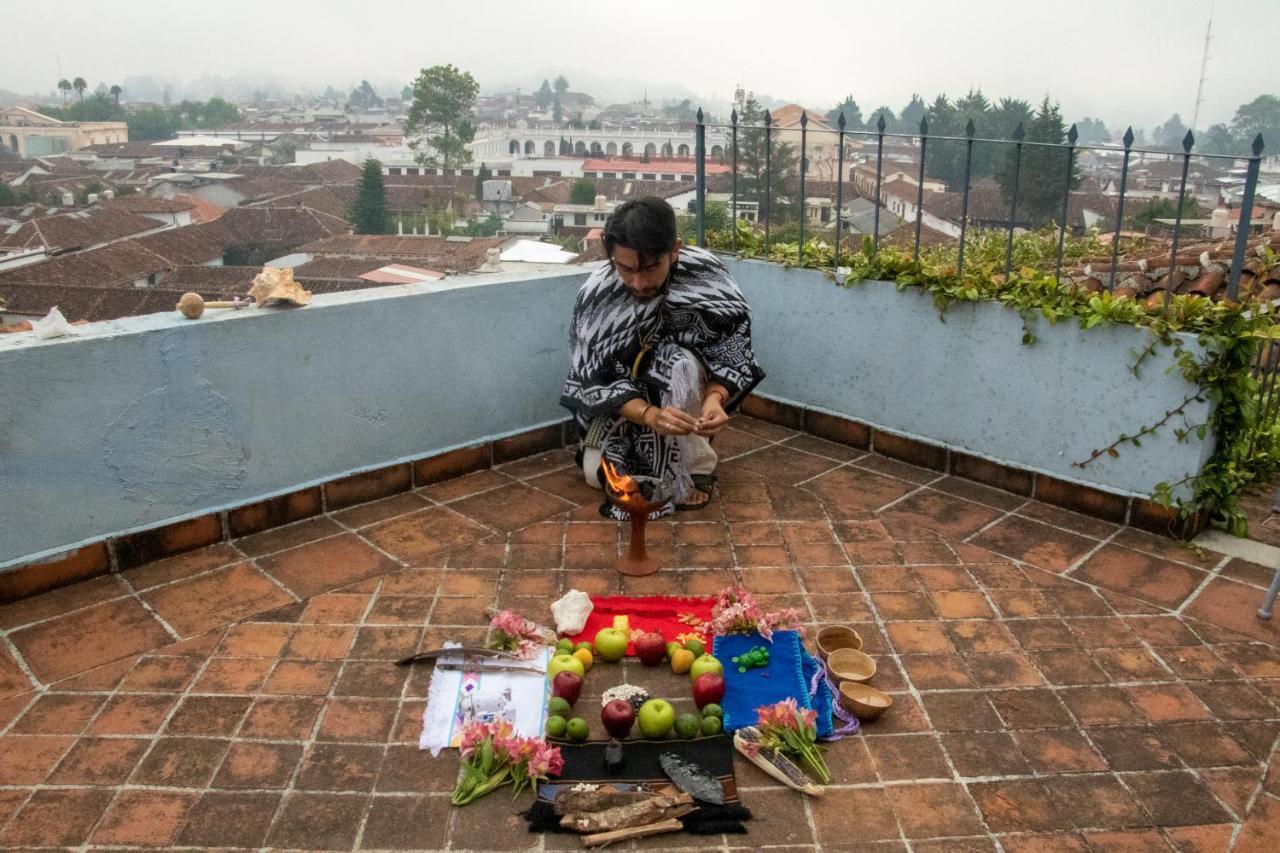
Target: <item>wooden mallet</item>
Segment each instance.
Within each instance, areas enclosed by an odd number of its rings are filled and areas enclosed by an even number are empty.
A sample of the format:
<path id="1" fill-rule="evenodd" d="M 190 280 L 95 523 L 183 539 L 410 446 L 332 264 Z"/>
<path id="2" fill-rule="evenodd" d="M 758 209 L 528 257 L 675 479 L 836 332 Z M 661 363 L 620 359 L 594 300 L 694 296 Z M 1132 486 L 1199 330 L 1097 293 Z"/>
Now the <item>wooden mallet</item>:
<path id="1" fill-rule="evenodd" d="M 213 309 L 226 308 L 239 309 L 253 304 L 251 299 L 243 299 L 237 298 L 231 301 L 205 301 L 198 293 L 192 292 L 184 293 L 175 307 L 186 319 L 199 319 L 207 308 Z"/>

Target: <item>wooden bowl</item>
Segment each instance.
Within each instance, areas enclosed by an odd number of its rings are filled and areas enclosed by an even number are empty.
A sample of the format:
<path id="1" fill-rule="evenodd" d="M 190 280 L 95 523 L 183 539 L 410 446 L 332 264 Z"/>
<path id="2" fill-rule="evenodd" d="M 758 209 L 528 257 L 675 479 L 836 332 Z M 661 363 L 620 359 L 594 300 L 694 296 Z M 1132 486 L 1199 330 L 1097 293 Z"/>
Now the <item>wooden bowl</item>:
<path id="1" fill-rule="evenodd" d="M 816 644 L 820 658 L 825 662 L 833 651 L 844 648 L 861 650 L 863 645 L 862 639 L 856 631 L 846 626 L 840 625 L 823 627 L 817 634 Z"/>
<path id="2" fill-rule="evenodd" d="M 868 655 L 861 651 L 850 648 L 841 648 L 833 651 L 828 657 L 826 663 L 834 681 L 866 682 L 873 677 L 877 669 L 875 661 Z"/>
<path id="3" fill-rule="evenodd" d="M 844 709 L 859 719 L 865 721 L 874 719 L 879 716 L 893 704 L 892 696 L 878 689 L 858 682 L 846 681 L 840 683 L 838 700 Z"/>

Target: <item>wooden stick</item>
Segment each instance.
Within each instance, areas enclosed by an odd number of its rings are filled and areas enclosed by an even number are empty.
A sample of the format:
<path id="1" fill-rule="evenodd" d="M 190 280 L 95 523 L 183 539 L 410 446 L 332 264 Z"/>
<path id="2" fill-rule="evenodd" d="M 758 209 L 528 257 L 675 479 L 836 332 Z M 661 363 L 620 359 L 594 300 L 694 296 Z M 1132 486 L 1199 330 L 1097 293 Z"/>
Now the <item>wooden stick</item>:
<path id="1" fill-rule="evenodd" d="M 661 820 L 680 816 L 693 810 L 691 797 L 685 793 L 675 797 L 655 797 L 594 812 L 571 812 L 561 817 L 560 826 L 581 833 L 592 833 L 648 824 Z"/>
<path id="2" fill-rule="evenodd" d="M 677 818 L 646 825 L 581 836 L 584 847 L 603 847 L 615 842 L 653 835 L 679 831 L 683 830 L 683 824 Z"/>

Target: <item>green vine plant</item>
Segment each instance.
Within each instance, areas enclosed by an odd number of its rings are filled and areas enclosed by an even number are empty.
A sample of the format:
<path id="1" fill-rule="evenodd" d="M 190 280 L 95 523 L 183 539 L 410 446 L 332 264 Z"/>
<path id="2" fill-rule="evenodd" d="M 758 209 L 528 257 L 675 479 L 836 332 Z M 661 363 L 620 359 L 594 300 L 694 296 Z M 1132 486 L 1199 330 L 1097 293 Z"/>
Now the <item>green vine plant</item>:
<path id="1" fill-rule="evenodd" d="M 1252 367 L 1262 347 L 1280 346 L 1280 330 L 1272 305 L 1215 301 L 1191 294 L 1171 296 L 1166 304 L 1148 307 L 1136 299 L 1078 287 L 1064 274 L 1062 282 L 1054 277 L 1058 246 L 1058 229 L 1050 227 L 1014 236 L 1009 277 L 1004 275 L 1007 232 L 975 229 L 966 235 L 964 273 L 957 273 L 957 246 L 923 249 L 917 262 L 910 248 L 882 247 L 876 252 L 868 236 L 859 251 L 841 252 L 840 262 L 849 270 L 842 281 L 834 275 L 835 247 L 821 233 L 806 239 L 802 265 L 825 270 L 844 286 L 876 280 L 893 282 L 900 292 L 914 287 L 930 295 L 943 323 L 949 308 L 958 303 L 998 302 L 1017 312 L 1022 320 L 1022 344 L 1035 344 L 1035 323 L 1041 318 L 1051 324 L 1074 320 L 1083 330 L 1112 325 L 1137 326 L 1151 335 L 1129 369 L 1137 377 L 1143 364 L 1163 348 L 1172 351 L 1174 369 L 1196 390 L 1153 422 L 1126 433 L 1073 464 L 1083 469 L 1101 457 L 1118 457 L 1125 446 L 1140 448 L 1144 439 L 1170 428 L 1178 441 L 1214 440 L 1214 450 L 1199 472 L 1177 481 L 1155 484 L 1151 499 L 1187 517 L 1204 510 L 1236 536 L 1246 535 L 1247 522 L 1238 500 L 1247 488 L 1269 482 L 1280 470 L 1280 417 L 1265 402 Z M 768 259 L 791 267 L 801 260 L 797 242 L 764 242 L 763 234 L 748 222 L 736 221 L 738 257 Z M 1109 255 L 1096 230 L 1064 241 L 1062 269 L 1071 269 L 1079 259 Z M 726 251 L 733 246 L 733 234 L 726 228 L 707 232 L 709 246 Z M 1204 423 L 1191 423 L 1186 415 L 1192 403 L 1211 403 L 1211 415 Z M 1121 244 L 1121 253 L 1140 247 L 1140 240 Z"/>

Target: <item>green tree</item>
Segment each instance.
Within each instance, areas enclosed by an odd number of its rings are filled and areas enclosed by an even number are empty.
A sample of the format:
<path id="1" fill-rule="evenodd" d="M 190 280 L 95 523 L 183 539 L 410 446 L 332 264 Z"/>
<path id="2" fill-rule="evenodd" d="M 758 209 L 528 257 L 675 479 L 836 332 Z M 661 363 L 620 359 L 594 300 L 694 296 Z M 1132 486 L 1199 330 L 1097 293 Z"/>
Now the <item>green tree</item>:
<path id="1" fill-rule="evenodd" d="M 492 177 L 492 173 L 483 162 L 482 162 L 475 176 L 474 193 L 476 200 L 483 201 L 483 184 Z"/>
<path id="2" fill-rule="evenodd" d="M 1227 125 L 1220 123 L 1210 126 L 1197 140 L 1197 150 L 1207 154 L 1229 154 L 1243 152 L 1247 147 L 1238 140 Z"/>
<path id="3" fill-rule="evenodd" d="M 357 187 L 357 195 L 348 217 L 352 223 L 356 234 L 384 234 L 391 232 L 387 208 L 386 195 L 382 172 L 382 165 L 377 159 L 369 158 L 364 163 L 363 168 Z"/>
<path id="4" fill-rule="evenodd" d="M 66 105 L 68 94 L 72 89 L 72 83 L 64 77 L 57 82 L 57 87 L 62 94 L 64 108 Z"/>
<path id="5" fill-rule="evenodd" d="M 766 146 L 766 134 L 763 126 L 764 112 L 752 93 L 744 97 L 742 108 L 739 112 L 738 159 L 742 174 L 739 184 L 739 191 L 743 199 L 758 202 L 761 221 L 769 220 L 772 225 L 785 221 L 792 207 L 789 188 L 798 172 L 799 156 L 795 146 L 789 143 L 780 142 L 776 132 L 771 135 Z M 766 210 L 766 188 L 768 192 L 768 205 Z M 766 152 L 769 167 L 766 171 Z"/>
<path id="6" fill-rule="evenodd" d="M 553 84 L 555 95 L 561 97 L 568 91 L 570 86 L 569 82 L 565 76 L 559 74 L 556 78 Z"/>
<path id="7" fill-rule="evenodd" d="M 846 123 L 846 130 L 861 130 L 863 126 L 861 110 L 850 93 L 842 102 L 826 113 L 827 123 L 833 128 L 838 126 L 839 116 L 843 113 Z"/>
<path id="8" fill-rule="evenodd" d="M 469 220 L 465 232 L 468 236 L 477 237 L 489 237 L 493 236 L 502 229 L 503 221 L 497 214 L 490 214 L 486 219 L 482 220 L 475 219 Z"/>
<path id="9" fill-rule="evenodd" d="M 63 111 L 62 119 L 73 121 L 104 121 L 121 120 L 125 117 L 120 107 L 106 93 L 95 93 L 86 99 L 71 105 Z"/>
<path id="10" fill-rule="evenodd" d="M 18 203 L 16 194 L 13 190 L 7 183 L 0 181 L 0 207 L 5 207 L 14 206 Z"/>
<path id="11" fill-rule="evenodd" d="M 563 120 L 563 111 L 560 98 L 556 96 L 553 102 L 553 120 L 558 126 Z"/>
<path id="12" fill-rule="evenodd" d="M 142 110 L 132 111 L 125 116 L 129 131 L 129 139 L 134 140 L 162 140 L 174 138 L 177 128 L 177 120 L 171 110 L 155 107 L 151 107 Z"/>
<path id="13" fill-rule="evenodd" d="M 893 126 L 886 129 L 891 131 L 896 128 L 908 132 L 913 132 L 917 130 L 921 119 L 925 117 L 927 110 L 926 104 L 920 95 L 913 93 L 910 101 L 903 108 L 896 123 L 890 116 L 886 116 L 886 122 Z"/>
<path id="14" fill-rule="evenodd" d="M 865 129 L 873 132 L 877 130 L 879 121 L 882 117 L 884 119 L 886 132 L 896 132 L 900 127 L 897 115 L 892 109 L 886 106 L 878 108 L 868 115 L 865 124 Z"/>
<path id="15" fill-rule="evenodd" d="M 353 112 L 364 111 L 384 105 L 384 101 L 376 92 L 367 80 L 362 80 L 360 85 L 352 91 L 346 106 L 347 110 Z"/>
<path id="16" fill-rule="evenodd" d="M 1084 117 L 1076 123 L 1078 135 L 1078 143 L 1082 145 L 1107 142 L 1112 137 L 1103 120 L 1089 117 Z"/>
<path id="17" fill-rule="evenodd" d="M 81 77 L 76 77 L 72 82 L 72 87 L 78 94 L 80 101 L 83 101 L 84 95 L 84 91 L 89 87 L 85 79 Z"/>
<path id="18" fill-rule="evenodd" d="M 114 99 L 117 107 L 119 106 L 120 96 L 122 94 L 123 90 L 121 86 L 117 84 L 114 84 L 110 87 L 109 92 Z"/>
<path id="19" fill-rule="evenodd" d="M 1139 230 L 1143 229 L 1155 219 L 1174 219 L 1178 212 L 1178 206 L 1174 199 L 1160 198 L 1154 198 L 1149 200 L 1135 211 L 1129 218 L 1129 227 Z M 1201 217 L 1201 212 L 1194 198 L 1187 197 L 1183 199 L 1182 212 L 1183 219 L 1197 218 Z"/>
<path id="20" fill-rule="evenodd" d="M 1188 129 L 1183 123 L 1178 113 L 1174 113 L 1165 123 L 1154 128 L 1152 134 L 1154 145 L 1158 148 L 1173 151 L 1181 151 L 1183 139 Z"/>
<path id="21" fill-rule="evenodd" d="M 220 97 L 214 96 L 205 103 L 201 115 L 200 126 L 204 128 L 215 129 L 238 123 L 241 118 L 239 108 Z"/>
<path id="22" fill-rule="evenodd" d="M 470 119 L 479 86 L 470 73 L 462 71 L 450 64 L 423 69 L 414 83 L 414 96 L 406 127 L 406 135 L 418 137 L 412 145 L 418 146 L 425 140 L 430 148 L 417 153 L 417 160 L 425 166 L 440 166 L 447 170 L 470 161 L 470 153 L 466 146 L 474 137 L 475 131 Z"/>
<path id="23" fill-rule="evenodd" d="M 1243 141 L 1243 148 L 1247 149 L 1256 135 L 1260 134 L 1272 150 L 1280 149 L 1280 97 L 1273 95 L 1260 95 L 1252 101 L 1239 107 L 1233 118 L 1231 128 L 1236 138 Z"/>
<path id="24" fill-rule="evenodd" d="M 548 80 L 544 79 L 541 86 L 534 94 L 534 98 L 539 108 L 545 110 L 550 106 L 554 98 L 553 92 L 550 84 Z"/>
<path id="25" fill-rule="evenodd" d="M 1065 193 L 1079 185 L 1079 179 L 1075 166 L 1070 177 L 1066 174 L 1064 149 L 1056 147 L 1024 144 L 1018 182 L 1016 220 L 1038 227 L 1059 217 Z M 1064 145 L 1066 141 L 1066 130 L 1058 104 L 1052 103 L 1046 95 L 1026 131 L 1026 141 Z M 1009 145 L 1009 150 L 996 176 L 1006 203 L 1012 199 L 1016 149 Z"/>
<path id="26" fill-rule="evenodd" d="M 575 204 L 593 204 L 596 193 L 596 185 L 594 181 L 587 179 L 579 179 L 572 187 L 570 199 L 570 203 Z"/>

